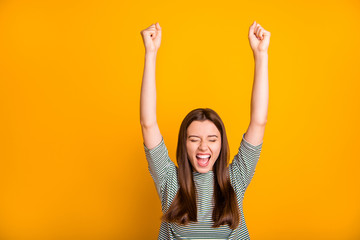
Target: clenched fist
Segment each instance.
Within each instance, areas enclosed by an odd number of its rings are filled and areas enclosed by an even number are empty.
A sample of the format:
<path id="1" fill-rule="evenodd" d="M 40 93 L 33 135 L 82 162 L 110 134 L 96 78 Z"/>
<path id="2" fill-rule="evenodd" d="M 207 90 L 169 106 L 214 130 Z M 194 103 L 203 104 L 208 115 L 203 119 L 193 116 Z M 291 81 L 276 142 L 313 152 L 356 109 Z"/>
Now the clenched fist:
<path id="1" fill-rule="evenodd" d="M 249 41 L 254 54 L 265 53 L 267 52 L 269 46 L 270 38 L 270 32 L 267 31 L 263 28 L 262 28 L 260 24 L 256 23 L 256 21 L 254 21 L 254 23 L 250 26 L 249 31 Z"/>
<path id="2" fill-rule="evenodd" d="M 161 42 L 161 28 L 158 22 L 156 24 L 152 24 L 152 25 L 145 29 L 140 32 L 142 36 L 145 48 L 146 53 L 156 53 L 160 46 Z"/>

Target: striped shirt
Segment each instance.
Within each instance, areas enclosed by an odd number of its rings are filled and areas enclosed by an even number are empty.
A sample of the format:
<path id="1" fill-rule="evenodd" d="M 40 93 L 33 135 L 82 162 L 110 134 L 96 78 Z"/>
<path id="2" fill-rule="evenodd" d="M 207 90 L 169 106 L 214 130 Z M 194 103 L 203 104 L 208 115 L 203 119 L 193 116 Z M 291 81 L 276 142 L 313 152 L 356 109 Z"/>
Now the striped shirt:
<path id="1" fill-rule="evenodd" d="M 246 141 L 244 137 L 244 132 L 238 152 L 229 167 L 230 182 L 236 194 L 237 200 L 241 215 L 240 219 L 240 223 L 237 228 L 233 230 L 227 225 L 222 225 L 217 228 L 213 228 L 212 213 L 214 205 L 213 196 L 214 172 L 210 170 L 206 173 L 193 172 L 193 178 L 197 197 L 198 221 L 190 223 L 184 226 L 176 223 L 161 222 L 158 240 L 169 239 L 173 240 L 178 239 L 250 239 L 245 220 L 242 206 L 245 192 L 255 172 L 255 168 L 259 158 L 263 143 L 255 146 Z M 162 137 L 162 141 L 155 147 L 149 150 L 143 143 L 149 170 L 155 184 L 157 192 L 161 201 L 162 211 L 164 213 L 168 210 L 175 196 L 179 189 L 178 176 L 178 167 L 170 160 L 167 148 Z"/>

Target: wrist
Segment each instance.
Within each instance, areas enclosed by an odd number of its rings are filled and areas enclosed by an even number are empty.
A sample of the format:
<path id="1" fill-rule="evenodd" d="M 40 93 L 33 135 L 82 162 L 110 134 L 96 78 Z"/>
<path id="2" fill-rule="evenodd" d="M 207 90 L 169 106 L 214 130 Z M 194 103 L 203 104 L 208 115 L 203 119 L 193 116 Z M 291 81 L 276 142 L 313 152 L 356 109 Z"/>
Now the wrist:
<path id="1" fill-rule="evenodd" d="M 150 63 L 155 63 L 156 61 L 156 53 L 152 52 L 147 52 L 145 55 L 145 62 Z"/>
<path id="2" fill-rule="evenodd" d="M 157 53 L 157 51 L 145 51 L 145 56 L 148 57 L 156 57 Z"/>
<path id="3" fill-rule="evenodd" d="M 255 59 L 267 59 L 268 57 L 268 52 L 266 51 L 257 51 L 259 52 L 254 52 L 253 54 Z"/>

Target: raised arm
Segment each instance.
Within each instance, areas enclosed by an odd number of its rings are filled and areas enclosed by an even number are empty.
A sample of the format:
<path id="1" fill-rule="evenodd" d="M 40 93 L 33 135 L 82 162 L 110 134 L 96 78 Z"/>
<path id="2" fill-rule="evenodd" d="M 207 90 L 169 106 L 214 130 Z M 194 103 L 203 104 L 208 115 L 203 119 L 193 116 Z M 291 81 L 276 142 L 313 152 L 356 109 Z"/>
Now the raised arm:
<path id="1" fill-rule="evenodd" d="M 145 29 L 140 32 L 142 36 L 145 48 L 145 59 L 144 70 L 141 88 L 140 105 L 140 121 L 142 129 L 142 133 L 145 146 L 149 149 L 151 149 L 155 147 L 161 142 L 162 138 L 157 122 L 156 113 L 156 87 L 155 76 L 156 58 L 157 52 L 160 46 L 161 40 L 161 28 L 158 22 Z"/>
<path id="2" fill-rule="evenodd" d="M 249 40 L 253 53 L 255 64 L 255 69 L 253 87 L 252 91 L 251 106 L 251 112 L 250 123 L 246 133 L 244 137 L 248 142 L 254 145 L 258 145 L 263 142 L 265 127 L 267 120 L 269 94 L 268 71 L 268 50 L 270 39 L 270 33 L 263 28 L 258 23 L 254 22 L 250 27 L 249 32 Z"/>

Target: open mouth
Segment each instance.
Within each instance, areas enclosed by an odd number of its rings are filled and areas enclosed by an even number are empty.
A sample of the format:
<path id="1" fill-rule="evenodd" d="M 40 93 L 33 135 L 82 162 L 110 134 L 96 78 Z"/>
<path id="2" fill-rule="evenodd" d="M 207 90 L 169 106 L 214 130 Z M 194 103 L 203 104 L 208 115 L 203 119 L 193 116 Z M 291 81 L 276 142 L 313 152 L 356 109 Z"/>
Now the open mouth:
<path id="1" fill-rule="evenodd" d="M 211 155 L 209 154 L 198 154 L 196 155 L 197 161 L 199 166 L 204 167 L 208 166 L 210 158 L 211 158 Z"/>

